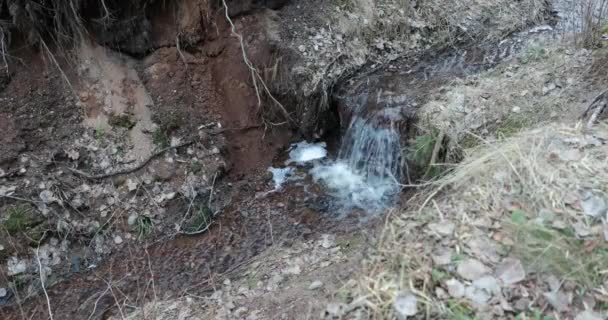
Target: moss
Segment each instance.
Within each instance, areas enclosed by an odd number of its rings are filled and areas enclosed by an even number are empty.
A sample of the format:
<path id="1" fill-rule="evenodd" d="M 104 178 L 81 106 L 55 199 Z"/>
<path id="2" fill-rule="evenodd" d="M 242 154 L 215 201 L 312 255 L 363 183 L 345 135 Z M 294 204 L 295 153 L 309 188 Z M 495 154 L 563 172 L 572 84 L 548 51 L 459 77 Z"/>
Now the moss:
<path id="1" fill-rule="evenodd" d="M 109 117 L 109 124 L 115 127 L 120 127 L 124 128 L 129 129 L 133 128 L 136 124 L 136 122 L 132 119 L 131 115 L 127 114 L 115 115 L 114 114 Z"/>
<path id="2" fill-rule="evenodd" d="M 195 212 L 188 226 L 185 228 L 186 232 L 197 232 L 203 230 L 208 227 L 211 223 L 213 218 L 213 214 L 210 208 L 206 206 L 202 206 Z"/>
<path id="3" fill-rule="evenodd" d="M 161 148 L 165 148 L 169 146 L 170 142 L 169 137 L 165 131 L 160 128 L 157 128 L 152 134 L 153 143 L 158 147 Z"/>
<path id="4" fill-rule="evenodd" d="M 7 231 L 11 235 L 16 235 L 40 223 L 42 221 L 36 216 L 32 207 L 28 204 L 17 204 L 19 205 L 12 206 L 6 209 L 6 215 L 7 217 L 3 224 Z"/>

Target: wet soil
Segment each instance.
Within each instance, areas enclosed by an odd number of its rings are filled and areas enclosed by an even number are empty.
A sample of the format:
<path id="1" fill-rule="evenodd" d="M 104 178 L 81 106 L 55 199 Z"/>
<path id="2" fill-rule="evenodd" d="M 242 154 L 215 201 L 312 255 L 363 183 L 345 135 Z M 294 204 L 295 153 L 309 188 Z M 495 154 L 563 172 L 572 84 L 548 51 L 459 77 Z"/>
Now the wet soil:
<path id="1" fill-rule="evenodd" d="M 158 295 L 163 297 L 180 296 L 186 293 L 202 295 L 211 291 L 210 281 L 235 271 L 269 246 L 290 243 L 322 232 L 347 233 L 358 227 L 358 218 L 349 222 L 334 216 L 321 190 L 306 190 L 296 185 L 282 192 L 259 196 L 271 188 L 266 170 L 280 151 L 285 149 L 293 136 L 288 127 L 266 118 L 250 80 L 251 72 L 243 63 L 239 43 L 232 35 L 222 15 L 218 14 L 213 24 L 214 30 L 198 45 L 187 50 L 170 47 L 161 48 L 142 59 L 135 59 L 108 52 L 90 51 L 82 60 L 102 64 L 97 70 L 90 66 L 83 73 L 73 69 L 73 64 L 62 64 L 75 85 L 77 100 L 57 69 L 36 52 L 27 56 L 28 65 L 16 65 L 12 78 L 1 93 L 0 122 L 2 169 L 10 174 L 19 170 L 19 156 L 25 154 L 51 166 L 31 168 L 24 174 L 8 176 L 6 181 L 19 182 L 45 175 L 49 169 L 60 172 L 68 162 L 64 154 L 85 131 L 96 130 L 100 123 L 114 131 L 112 117 L 128 114 L 136 124 L 122 129 L 139 160 L 151 153 L 152 130 L 159 130 L 165 136 L 193 137 L 197 143 L 213 142 L 227 160 L 226 175 L 218 178 L 214 196 L 232 204 L 222 210 L 207 232 L 190 236 L 158 235 L 144 244 L 130 243 L 95 267 L 75 271 L 67 266 L 47 289 L 55 319 L 106 319 L 123 305 L 136 306 Z M 235 22 L 241 30 L 245 25 L 249 31 L 245 39 L 250 59 L 256 65 L 270 65 L 273 51 L 260 27 L 264 18 L 254 14 L 239 17 Z M 0 318 L 5 319 L 42 319 L 50 316 L 38 281 L 38 294 L 25 300 L 18 296 L 8 305 L 0 306 Z M 178 199 L 167 207 L 168 223 L 177 220 L 188 208 L 188 202 Z M 4 211 L 18 200 L 2 197 L 0 207 Z M 73 186 L 91 182 L 76 176 L 70 176 Z M 18 194 L 26 198 L 38 199 L 37 191 L 31 189 L 31 194 Z M 181 174 L 168 175 L 169 183 L 183 178 Z M 11 279 L 2 268 L 2 284 Z M 156 168 L 163 163 L 155 160 L 149 166 Z M 153 120 L 159 129 L 153 129 L 148 120 Z M 124 69 L 111 70 L 117 65 L 128 66 Z M 102 65 L 111 59 L 116 65 Z M 134 175 L 146 173 L 145 168 Z M 138 136 L 149 140 L 142 142 Z"/>

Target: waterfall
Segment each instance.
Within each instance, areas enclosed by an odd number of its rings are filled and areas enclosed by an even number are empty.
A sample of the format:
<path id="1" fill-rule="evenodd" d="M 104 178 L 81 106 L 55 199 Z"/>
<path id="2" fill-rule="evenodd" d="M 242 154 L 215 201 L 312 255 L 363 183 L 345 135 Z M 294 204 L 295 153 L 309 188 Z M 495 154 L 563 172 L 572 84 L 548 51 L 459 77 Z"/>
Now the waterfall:
<path id="1" fill-rule="evenodd" d="M 348 209 L 359 208 L 371 212 L 383 209 L 393 204 L 394 200 L 400 189 L 401 169 L 402 160 L 399 127 L 400 116 L 395 109 L 388 108 L 375 112 L 367 112 L 353 116 L 343 137 L 340 149 L 336 160 L 315 165 L 311 172 L 315 181 L 323 183 L 328 187 L 329 191 L 338 201 L 341 207 Z"/>

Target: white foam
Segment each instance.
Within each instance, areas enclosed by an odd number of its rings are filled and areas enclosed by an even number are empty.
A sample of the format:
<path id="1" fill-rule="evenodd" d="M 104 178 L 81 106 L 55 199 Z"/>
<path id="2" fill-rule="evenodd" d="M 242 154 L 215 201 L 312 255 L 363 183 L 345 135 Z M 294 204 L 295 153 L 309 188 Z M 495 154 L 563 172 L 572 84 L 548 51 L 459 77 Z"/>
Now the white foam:
<path id="1" fill-rule="evenodd" d="M 268 171 L 272 173 L 273 175 L 274 188 L 273 191 L 280 190 L 282 187 L 283 183 L 285 183 L 288 179 L 288 178 L 292 176 L 294 172 L 294 168 L 290 167 L 282 168 L 278 168 L 270 167 L 269 166 Z"/>
<path id="2" fill-rule="evenodd" d="M 367 211 L 372 212 L 385 208 L 392 203 L 391 199 L 399 191 L 399 186 L 393 181 L 386 180 L 384 181 L 372 181 L 363 174 L 355 171 L 345 161 L 337 161 L 326 164 L 317 164 L 310 172 L 315 182 L 319 182 L 325 184 L 332 195 L 338 200 L 338 204 L 344 209 L 359 208 Z"/>
<path id="3" fill-rule="evenodd" d="M 322 159 L 327 156 L 326 144 L 325 142 L 315 143 L 309 143 L 304 141 L 291 145 L 291 150 L 289 153 L 290 158 L 287 160 L 286 164 L 296 163 L 297 164 L 301 164 L 315 160 Z"/>

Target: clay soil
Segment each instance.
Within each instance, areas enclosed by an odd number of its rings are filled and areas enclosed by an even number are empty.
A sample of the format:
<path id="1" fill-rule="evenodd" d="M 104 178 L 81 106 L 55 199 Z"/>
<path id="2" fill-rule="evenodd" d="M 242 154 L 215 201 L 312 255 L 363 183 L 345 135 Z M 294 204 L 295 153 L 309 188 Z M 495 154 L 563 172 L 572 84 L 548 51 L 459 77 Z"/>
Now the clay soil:
<path id="1" fill-rule="evenodd" d="M 225 172 L 217 181 L 218 197 L 230 198 L 233 202 L 220 213 L 208 232 L 191 236 L 160 236 L 146 244 L 130 244 L 108 258 L 97 268 L 75 272 L 63 272 L 60 280 L 48 289 L 55 319 L 105 319 L 116 312 L 117 301 L 133 306 L 140 305 L 149 299 L 182 296 L 187 293 L 201 295 L 211 292 L 213 282 L 247 264 L 250 259 L 271 245 L 305 238 L 314 233 L 337 228 L 336 223 L 319 223 L 331 217 L 319 199 L 313 199 L 299 188 L 280 194 L 273 194 L 256 198 L 260 191 L 271 189 L 265 171 L 280 151 L 285 149 L 293 137 L 287 126 L 270 124 L 272 119 L 266 119 L 251 82 L 251 71 L 243 64 L 240 46 L 220 13 L 209 12 L 214 30 L 187 49 L 166 45 L 137 60 L 136 68 L 144 85 L 154 102 L 151 108 L 153 120 L 166 135 L 196 136 L 202 126 L 211 128 L 209 135 L 198 136 L 197 144 L 212 140 L 221 147 L 222 154 L 227 161 Z M 89 102 L 87 95 L 75 99 L 72 89 L 80 84 L 69 58 L 56 52 L 62 71 L 44 53 L 14 51 L 25 63 L 12 65 L 9 75 L 3 78 L 0 96 L 0 175 L 8 181 L 33 178 L 51 170 L 61 169 L 66 163 L 64 150 L 85 131 L 84 119 L 102 111 L 84 107 Z M 257 65 L 270 65 L 273 53 L 262 32 L 261 13 L 240 16 L 236 22 L 240 26 L 248 26 L 245 39 L 252 61 Z M 40 294 L 19 303 L 12 302 L 0 307 L 0 319 L 44 319 L 49 317 L 44 295 Z M 46 165 L 19 172 L 20 156 L 26 151 Z M 168 208 L 169 214 L 181 214 L 189 205 L 184 201 L 174 201 Z M 0 197 L 0 207 L 5 209 L 14 204 L 16 199 Z M 33 193 L 19 195 L 35 198 L 38 194 Z M 68 86 L 62 72 L 72 81 Z M 3 282 L 8 281 L 8 275 L 2 274 Z"/>

